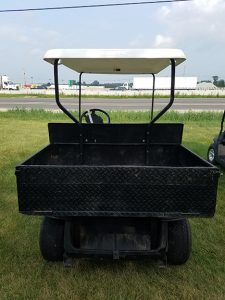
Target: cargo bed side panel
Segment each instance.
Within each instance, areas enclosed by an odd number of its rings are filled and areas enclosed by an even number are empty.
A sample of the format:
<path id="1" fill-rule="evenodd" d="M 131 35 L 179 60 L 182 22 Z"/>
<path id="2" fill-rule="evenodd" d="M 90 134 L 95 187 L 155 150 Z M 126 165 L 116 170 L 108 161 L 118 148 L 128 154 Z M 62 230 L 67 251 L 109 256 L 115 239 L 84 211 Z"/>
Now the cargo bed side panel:
<path id="1" fill-rule="evenodd" d="M 26 214 L 65 216 L 153 216 L 213 216 L 215 209 L 218 178 L 219 174 L 217 168 L 172 167 L 122 166 L 27 166 L 17 166 L 17 179 L 19 203 L 19 211 Z"/>

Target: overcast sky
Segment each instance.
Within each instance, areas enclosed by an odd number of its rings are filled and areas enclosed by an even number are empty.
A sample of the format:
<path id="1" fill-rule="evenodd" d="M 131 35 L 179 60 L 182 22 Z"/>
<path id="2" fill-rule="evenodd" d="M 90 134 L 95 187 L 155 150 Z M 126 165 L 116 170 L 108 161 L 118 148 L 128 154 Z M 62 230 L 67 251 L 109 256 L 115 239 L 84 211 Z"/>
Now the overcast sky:
<path id="1" fill-rule="evenodd" d="M 198 80 L 211 79 L 211 75 L 217 75 L 221 78 L 225 78 L 225 0 L 193 0 L 195 1 L 166 4 L 160 4 L 120 7 L 77 9 L 54 11 L 7 13 L 0 13 L 0 75 L 6 74 L 15 82 L 23 82 L 25 72 L 26 82 L 46 82 L 53 79 L 53 68 L 47 63 L 43 61 L 43 55 L 48 49 L 57 48 L 181 48 L 185 53 L 188 59 L 178 70 L 178 76 L 198 76 Z M 28 8 L 62 6 L 109 3 L 132 2 L 132 0 L 54 0 L 37 1 L 19 0 L 1 1 L 0 9 Z M 60 79 L 66 82 L 70 79 L 78 79 L 78 74 L 63 70 L 61 74 Z M 86 81 L 90 81 L 98 77 L 87 77 Z M 110 79 L 99 78 L 103 82 Z M 169 70 L 162 74 L 169 75 Z M 126 76 L 120 80 L 126 81 Z"/>

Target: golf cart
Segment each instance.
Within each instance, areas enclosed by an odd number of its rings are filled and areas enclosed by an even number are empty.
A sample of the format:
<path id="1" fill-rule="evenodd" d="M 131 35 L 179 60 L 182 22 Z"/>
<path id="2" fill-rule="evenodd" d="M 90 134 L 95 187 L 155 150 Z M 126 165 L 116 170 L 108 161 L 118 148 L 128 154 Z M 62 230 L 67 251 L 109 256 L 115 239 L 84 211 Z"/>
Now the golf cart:
<path id="1" fill-rule="evenodd" d="M 218 164 L 222 166 L 223 167 L 225 167 L 225 133 L 223 129 L 223 127 L 225 116 L 225 110 L 223 113 L 219 135 L 217 136 L 213 139 L 213 143 L 209 146 L 207 155 L 207 159 L 211 164 L 216 165 Z"/>
<path id="2" fill-rule="evenodd" d="M 218 169 L 181 145 L 184 124 L 162 123 L 155 123 L 174 103 L 175 77 L 175 67 L 185 60 L 185 54 L 179 49 L 151 49 L 137 50 L 115 49 L 87 50 L 59 49 L 48 51 L 43 59 L 54 65 L 55 95 L 57 106 L 73 121 L 69 123 L 49 123 L 48 128 L 50 144 L 16 167 L 19 209 L 22 214 L 44 216 L 40 231 L 40 250 L 44 259 L 48 261 L 63 261 L 67 266 L 72 258 L 85 257 L 135 258 L 142 257 L 146 258 L 154 256 L 171 264 L 183 264 L 188 260 L 191 250 L 191 230 L 187 217 L 212 217 L 215 211 L 218 180 L 219 174 Z M 109 114 L 105 111 L 96 108 L 82 113 L 81 100 L 81 78 L 83 73 L 114 74 L 153 74 L 153 88 L 150 119 L 147 124 L 111 124 Z M 58 68 L 60 64 L 80 73 L 79 86 L 79 117 L 77 118 L 62 105 L 59 98 L 58 79 Z M 155 74 L 170 66 L 171 68 L 171 94 L 167 106 L 154 116 L 154 90 Z"/>

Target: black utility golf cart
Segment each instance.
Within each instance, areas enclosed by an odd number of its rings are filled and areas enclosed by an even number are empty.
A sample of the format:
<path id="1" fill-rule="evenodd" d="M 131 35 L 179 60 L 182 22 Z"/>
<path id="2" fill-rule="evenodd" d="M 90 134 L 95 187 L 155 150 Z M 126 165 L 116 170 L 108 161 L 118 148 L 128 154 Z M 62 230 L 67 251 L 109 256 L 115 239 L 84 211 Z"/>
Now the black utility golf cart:
<path id="1" fill-rule="evenodd" d="M 182 264 L 186 262 L 191 252 L 191 231 L 187 217 L 213 217 L 215 210 L 218 178 L 219 174 L 218 169 L 181 145 L 183 129 L 183 124 L 155 123 L 174 103 L 175 67 L 186 59 L 182 50 L 171 49 L 119 50 L 80 50 L 49 50 L 43 59 L 54 65 L 55 91 L 56 101 L 59 107 L 73 122 L 67 123 L 48 123 L 50 144 L 20 165 L 16 167 L 19 207 L 19 211 L 24 214 L 44 216 L 40 232 L 40 249 L 44 259 L 51 261 L 64 260 L 65 264 L 73 257 L 89 257 L 134 258 L 155 256 L 171 264 Z M 96 108 L 82 113 L 81 106 L 81 77 L 83 73 L 120 74 L 152 74 L 155 80 L 155 74 L 171 65 L 171 94 L 167 106 L 155 116 L 153 116 L 154 93 L 154 81 L 153 79 L 152 108 L 150 120 L 145 124 L 111 124 L 109 114 Z M 60 102 L 58 86 L 58 64 L 66 66 L 80 73 L 79 100 L 79 119 L 75 118 Z M 102 114 L 107 116 L 104 124 Z"/>
<path id="2" fill-rule="evenodd" d="M 219 135 L 217 136 L 213 139 L 213 143 L 209 146 L 207 156 L 207 160 L 211 163 L 215 165 L 219 164 L 220 165 L 223 167 L 225 167 L 225 133 L 223 128 L 225 116 L 225 110 L 223 113 Z"/>

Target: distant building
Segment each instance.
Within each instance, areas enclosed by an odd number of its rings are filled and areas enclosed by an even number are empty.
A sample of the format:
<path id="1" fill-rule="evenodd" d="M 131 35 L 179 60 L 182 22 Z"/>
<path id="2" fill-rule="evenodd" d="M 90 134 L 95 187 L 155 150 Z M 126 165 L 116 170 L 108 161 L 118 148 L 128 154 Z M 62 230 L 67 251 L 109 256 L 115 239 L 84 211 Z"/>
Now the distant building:
<path id="1" fill-rule="evenodd" d="M 175 89 L 178 90 L 191 90 L 196 89 L 197 85 L 197 77 L 176 77 L 175 82 Z M 147 77 L 134 77 L 133 80 L 133 89 L 140 90 L 152 90 L 153 84 L 153 78 L 154 77 L 151 76 Z M 171 86 L 171 78 L 169 77 L 155 77 L 155 89 L 158 90 L 169 90 Z"/>
<path id="2" fill-rule="evenodd" d="M 197 84 L 197 90 L 214 90 L 218 88 L 211 82 L 201 82 Z"/>

